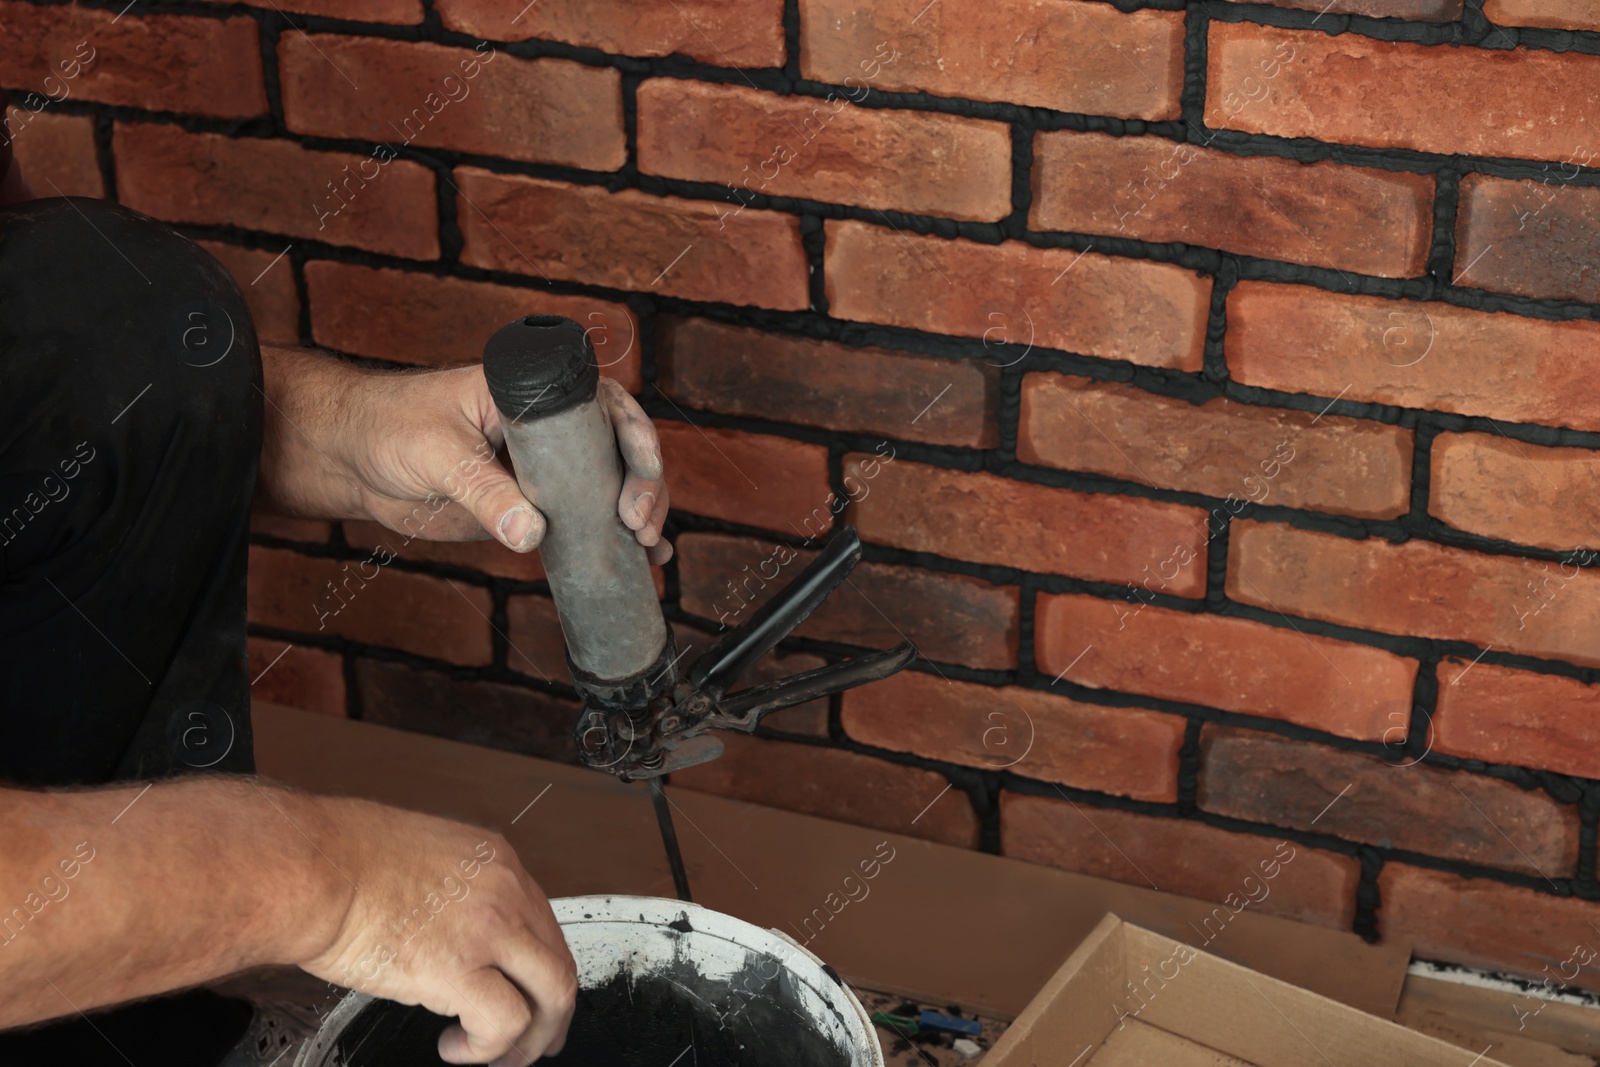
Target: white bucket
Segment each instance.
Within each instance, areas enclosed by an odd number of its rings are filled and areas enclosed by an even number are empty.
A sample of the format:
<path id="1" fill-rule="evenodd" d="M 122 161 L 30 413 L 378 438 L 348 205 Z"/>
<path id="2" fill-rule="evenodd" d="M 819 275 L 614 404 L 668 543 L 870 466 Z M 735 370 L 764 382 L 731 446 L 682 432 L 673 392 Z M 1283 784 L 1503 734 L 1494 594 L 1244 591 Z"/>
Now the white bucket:
<path id="1" fill-rule="evenodd" d="M 662 898 L 627 896 L 589 896 L 556 899 L 550 902 L 578 967 L 579 1007 L 563 1054 L 540 1064 L 598 1067 L 633 1063 L 709 1067 L 738 1064 L 778 1067 L 884 1067 L 883 1051 L 863 1006 L 832 969 L 791 937 L 699 906 Z M 315 1039 L 296 1056 L 293 1067 L 419 1067 L 439 1063 L 431 1045 L 448 1020 L 353 992 L 331 1013 Z"/>

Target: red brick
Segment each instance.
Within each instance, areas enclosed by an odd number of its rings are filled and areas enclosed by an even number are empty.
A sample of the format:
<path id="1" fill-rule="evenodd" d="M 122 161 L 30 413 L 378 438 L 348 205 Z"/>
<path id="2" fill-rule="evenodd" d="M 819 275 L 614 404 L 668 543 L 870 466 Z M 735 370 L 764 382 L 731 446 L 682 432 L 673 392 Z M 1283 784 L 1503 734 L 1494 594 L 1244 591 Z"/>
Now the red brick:
<path id="1" fill-rule="evenodd" d="M 316 259 L 305 266 L 314 340 L 320 345 L 348 353 L 421 365 L 442 366 L 481 361 L 484 342 L 503 325 L 528 314 L 564 315 L 586 327 L 603 372 L 636 393 L 641 385 L 637 319 L 625 305 L 588 297 L 559 295 L 533 289 Z"/>
<path id="2" fill-rule="evenodd" d="M 1035 141 L 1033 226 L 1037 229 L 1099 234 L 1220 249 L 1252 256 L 1386 277 L 1418 276 L 1423 272 L 1431 243 L 1433 178 L 1427 176 L 1322 162 L 1310 164 L 1273 156 L 1243 156 L 1154 137 L 1123 137 L 1065 130 L 1040 134 Z"/>
<path id="3" fill-rule="evenodd" d="M 424 508 L 423 515 L 413 527 L 411 534 L 393 531 L 376 522 L 348 521 L 343 524 L 346 541 L 354 548 L 365 550 L 383 548 L 385 552 L 402 560 L 428 562 L 460 567 L 500 577 L 523 581 L 543 581 L 546 577 L 539 552 L 517 553 L 491 539 L 458 542 L 428 540 L 415 535 L 426 532 L 425 520 L 428 511 Z"/>
<path id="4" fill-rule="evenodd" d="M 1449 22 L 1460 18 L 1463 8 L 1463 0 L 1228 0 L 1234 3 L 1262 3 L 1275 7 L 1314 11 L 1320 14 L 1337 15 L 1353 14 L 1371 17 L 1404 19 L 1411 21 Z M 1497 0 L 1486 0 L 1485 6 L 1492 4 Z"/>
<path id="5" fill-rule="evenodd" d="M 541 0 L 534 6 L 523 0 L 437 0 L 436 6 L 445 27 L 493 40 L 513 41 L 536 37 L 633 56 L 662 56 L 679 53 L 708 64 L 748 68 L 781 66 L 786 58 L 781 0 Z"/>
<path id="6" fill-rule="evenodd" d="M 464 166 L 456 171 L 461 203 L 458 213 L 465 243 L 461 259 L 469 265 L 693 299 L 789 310 L 808 308 L 809 267 L 801 241 L 797 217 L 750 209 L 736 214 L 725 204 L 653 196 L 633 189 L 611 193 L 601 188 L 494 173 Z"/>
<path id="7" fill-rule="evenodd" d="M 1435 438 L 1431 451 L 1430 514 L 1459 529 L 1508 541 L 1558 550 L 1600 543 L 1600 510 L 1592 496 L 1600 474 L 1600 455 L 1590 449 L 1541 447 L 1490 433 L 1444 433 Z"/>
<path id="8" fill-rule="evenodd" d="M 905 670 L 885 680 L 846 692 L 843 700 L 842 723 L 850 737 L 865 744 L 987 770 L 1007 770 L 1027 777 L 1143 800 L 1172 802 L 1177 798 L 1178 753 L 1184 741 L 1185 719 L 1144 709 L 1101 707 L 1016 687 L 998 688 Z"/>
<path id="9" fill-rule="evenodd" d="M 507 603 L 507 665 L 513 670 L 536 677 L 544 681 L 571 685 L 571 677 L 565 654 L 565 638 L 552 600 L 546 596 L 511 596 Z"/>
<path id="10" fill-rule="evenodd" d="M 1017 457 L 1025 462 L 1101 474 L 1168 489 L 1191 491 L 1279 506 L 1320 510 L 1372 518 L 1394 518 L 1409 508 L 1412 433 L 1399 427 L 1361 420 L 1243 404 L 1226 398 L 1215 398 L 1198 405 L 1121 384 L 1052 373 L 1034 373 L 1024 377 Z"/>
<path id="11" fill-rule="evenodd" d="M 266 514 L 261 512 L 252 512 L 250 519 L 250 531 L 254 534 L 261 534 L 304 543 L 327 544 L 331 534 L 331 524 L 325 521 L 296 518 Z"/>
<path id="12" fill-rule="evenodd" d="M 1155 607 L 1132 600 L 1108 600 L 1082 595 L 1041 595 L 1036 614 L 1036 657 L 1041 672 L 1085 687 L 1112 689 L 1272 718 L 1358 740 L 1376 741 L 1408 721 L 1417 663 L 1381 650 L 1244 619 L 1193 614 Z"/>
<path id="13" fill-rule="evenodd" d="M 418 24 L 423 20 L 423 9 L 420 0 L 267 0 L 266 6 L 285 11 L 369 23 Z M 226 4 L 235 0 L 196 0 L 201 3 Z"/>
<path id="14" fill-rule="evenodd" d="M 1546 321 L 1502 313 L 1486 313 L 1448 305 L 1339 294 L 1303 287 L 1245 280 L 1229 295 L 1225 352 L 1233 381 L 1272 389 L 1442 411 L 1519 422 L 1535 422 L 1591 430 L 1600 429 L 1600 381 L 1593 373 L 1593 353 L 1600 342 L 1600 325 L 1585 321 Z"/>
<path id="15" fill-rule="evenodd" d="M 283 34 L 278 45 L 285 122 L 289 129 L 301 134 L 377 141 L 398 147 L 407 144 L 606 171 L 618 169 L 626 160 L 619 71 L 557 58 L 525 59 L 492 50 L 449 47 L 430 43 L 354 37 L 339 34 Z"/>
<path id="16" fill-rule="evenodd" d="M 941 774 L 835 748 L 751 737 L 722 732 L 717 735 L 727 748 L 725 754 L 716 760 L 671 775 L 674 786 L 969 848 L 977 846 L 978 824 L 966 794 L 953 788 L 943 797 L 949 783 Z"/>
<path id="17" fill-rule="evenodd" d="M 638 88 L 638 166 L 643 173 L 736 187 L 736 195 L 748 193 L 819 200 L 967 220 L 997 221 L 1011 214 L 1011 131 L 1007 124 L 934 112 L 858 108 L 849 101 L 864 95 L 853 87 L 826 98 L 778 95 L 742 85 L 716 85 L 673 79 L 650 79 Z"/>
<path id="18" fill-rule="evenodd" d="M 657 325 L 658 387 L 685 405 L 725 413 L 862 433 L 888 432 L 893 438 L 973 448 L 992 448 L 998 443 L 999 367 L 976 359 L 952 360 L 903 351 L 848 346 L 836 342 L 769 333 L 697 318 L 663 318 Z"/>
<path id="19" fill-rule="evenodd" d="M 880 649 L 911 640 L 921 655 L 932 660 L 1000 670 L 1014 669 L 1017 663 L 1019 594 L 1015 587 L 1000 587 L 976 578 L 901 566 L 868 562 L 859 564 L 849 576 L 796 631 L 800 636 Z M 779 547 L 773 543 L 714 533 L 694 533 L 681 536 L 676 544 L 681 604 L 685 610 L 731 627 L 739 625 L 804 568 L 817 553 Z"/>
<path id="20" fill-rule="evenodd" d="M 1110 257 L 1064 249 L 1040 249 L 1017 241 L 992 245 L 904 233 L 851 220 L 826 223 L 827 296 L 833 316 L 984 339 L 990 363 L 1010 367 L 1036 344 L 1145 365 L 1194 370 L 1200 369 L 1211 281 L 1173 264 Z"/>
<path id="21" fill-rule="evenodd" d="M 257 24 L 253 17 L 210 18 L 161 14 L 139 14 L 124 20 L 114 9 L 0 0 L 0 39 L 9 43 L 0 58 L 0 83 L 53 98 L 87 100 L 154 111 L 170 111 L 226 118 L 245 118 L 266 114 L 267 108 Z"/>
<path id="22" fill-rule="evenodd" d="M 35 114 L 23 101 L 14 97 L 9 114 L 9 125 L 15 161 L 38 197 L 62 196 L 105 197 L 104 182 L 99 168 L 93 118 L 89 116 L 67 115 L 50 111 L 46 104 Z"/>
<path id="23" fill-rule="evenodd" d="M 248 644 L 248 663 L 252 699 L 277 702 L 293 707 L 339 717 L 346 717 L 346 694 L 342 659 L 338 654 L 263 637 L 250 637 Z"/>
<path id="24" fill-rule="evenodd" d="M 1590 4 L 1575 4 L 1568 0 L 1484 0 L 1481 11 L 1488 20 L 1499 25 L 1559 28 L 1586 30 L 1600 30 L 1600 12 Z"/>
<path id="25" fill-rule="evenodd" d="M 488 664 L 491 655 L 490 626 L 491 597 L 483 587 L 380 566 L 383 556 L 344 561 L 304 556 L 290 550 L 251 546 L 248 580 L 249 619 L 255 624 L 311 634 L 330 634 L 367 644 L 384 646 L 466 665 Z"/>
<path id="26" fill-rule="evenodd" d="M 1353 33 L 1330 35 L 1319 30 L 1287 30 L 1254 24 L 1214 21 L 1210 24 L 1205 121 L 1207 126 L 1384 148 L 1407 148 L 1451 155 L 1481 155 L 1560 160 L 1572 150 L 1575 126 L 1600 105 L 1600 57 L 1536 49 L 1498 49 L 1450 47 L 1383 41 Z"/>
<path id="27" fill-rule="evenodd" d="M 1200 809 L 1239 819 L 1328 834 L 1343 839 L 1550 877 L 1571 876 L 1577 861 L 1579 827 L 1576 807 L 1557 803 L 1548 794 L 1496 779 L 1405 761 L 1394 763 L 1372 756 L 1309 744 L 1276 735 L 1207 725 L 1203 728 L 1198 803 Z M 1404 735 L 1403 718 L 1395 740 Z"/>
<path id="28" fill-rule="evenodd" d="M 717 428 L 701 428 L 688 423 L 663 420 L 657 423 L 673 510 L 790 533 L 806 533 L 798 525 L 819 508 L 818 533 L 831 528 L 830 503 L 833 497 L 829 487 L 826 447 L 778 437 Z"/>
<path id="29" fill-rule="evenodd" d="M 1234 521 L 1231 532 L 1228 595 L 1238 601 L 1280 612 L 1397 634 L 1470 642 L 1478 646 L 1560 659 L 1587 666 L 1600 666 L 1600 572 L 1588 568 L 1570 578 L 1544 562 L 1475 552 L 1421 541 L 1394 544 L 1379 538 L 1358 540 L 1276 524 Z"/>
<path id="30" fill-rule="evenodd" d="M 1007 479 L 993 474 L 951 471 L 899 459 L 879 467 L 866 496 L 851 506 L 848 517 L 867 541 L 968 561 L 1110 582 L 1130 581 L 1140 576 L 1141 568 L 1167 558 L 1180 545 L 1197 556 L 1167 591 L 1178 596 L 1200 596 L 1204 589 L 1205 513 L 1197 508 L 1106 494 L 1090 494 Z M 864 456 L 846 457 L 846 471 L 863 478 L 869 463 L 855 473 Z"/>
<path id="31" fill-rule="evenodd" d="M 435 671 L 416 670 L 404 665 L 360 659 L 357 668 L 357 682 L 364 721 L 443 738 L 565 762 L 578 762 L 571 731 L 579 713 L 577 702 L 538 691 L 493 682 L 456 680 Z"/>
<path id="32" fill-rule="evenodd" d="M 234 226 L 419 259 L 439 256 L 433 174 L 420 164 L 399 160 L 378 164 L 371 156 L 309 150 L 285 141 L 187 133 L 176 126 L 118 122 L 114 134 L 119 199 L 125 205 L 170 222 Z M 349 200 L 341 200 L 328 186 L 336 181 L 349 183 Z M 360 186 L 362 166 L 378 175 Z"/>
<path id="33" fill-rule="evenodd" d="M 1183 14 L 1166 11 L 1119 12 L 1100 4 L 1030 0 L 944 0 L 930 7 L 925 0 L 883 0 L 865 5 L 844 0 L 800 0 L 802 71 L 810 78 L 848 86 L 1015 103 L 1058 110 L 1148 119 L 1178 119 L 1183 73 Z"/>
<path id="34" fill-rule="evenodd" d="M 198 241 L 201 247 L 218 259 L 234 278 L 247 301 L 258 339 L 261 343 L 295 346 L 299 343 L 300 304 L 291 265 L 288 259 L 268 250 L 257 250 L 217 241 Z"/>
<path id="35" fill-rule="evenodd" d="M 1440 662 L 1438 704 L 1432 723 L 1432 750 L 1442 753 L 1492 763 L 1524 766 L 1587 778 L 1600 778 L 1600 717 L 1594 713 L 1600 705 L 1600 689 L 1575 679 L 1450 658 Z"/>
<path id="36" fill-rule="evenodd" d="M 1596 163 L 1596 151 L 1585 149 L 1564 157 L 1566 164 L 1545 167 L 1548 175 L 1541 181 L 1510 181 L 1469 174 L 1461 181 L 1456 233 L 1455 284 L 1528 296 L 1600 302 L 1600 285 L 1592 267 L 1600 252 L 1600 189 L 1567 187 L 1581 165 Z"/>
<path id="37" fill-rule="evenodd" d="M 1380 871 L 1378 923 L 1381 939 L 1408 945 L 1417 957 L 1524 975 L 1537 981 L 1600 990 L 1600 971 L 1592 965 L 1599 940 L 1594 927 L 1600 920 L 1600 903 L 1555 895 L 1483 879 L 1469 879 L 1446 873 L 1389 863 Z M 1542 1003 L 1535 990 L 1521 995 L 1506 992 L 1506 1018 L 1538 1011 Z"/>
<path id="38" fill-rule="evenodd" d="M 1295 920 L 1347 930 L 1353 918 L 1358 860 L 1270 837 L 1226 831 L 1195 821 L 1154 817 L 1042 797 L 1004 793 L 1001 800 L 1002 854 L 1015 858 L 1220 903 L 1260 900 L 1245 906 Z M 1253 889 L 1267 886 L 1266 896 L 1255 898 Z M 1215 925 L 1208 922 L 1204 933 L 1214 937 Z"/>

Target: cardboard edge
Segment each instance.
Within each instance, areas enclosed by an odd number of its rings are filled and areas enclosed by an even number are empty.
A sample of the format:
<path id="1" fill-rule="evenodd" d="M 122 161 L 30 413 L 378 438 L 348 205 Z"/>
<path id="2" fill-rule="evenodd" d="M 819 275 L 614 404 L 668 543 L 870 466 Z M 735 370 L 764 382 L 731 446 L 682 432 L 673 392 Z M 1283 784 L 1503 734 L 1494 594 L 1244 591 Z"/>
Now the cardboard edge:
<path id="1" fill-rule="evenodd" d="M 1035 1035 L 1050 1018 L 1057 1002 L 1068 987 L 1081 975 L 1097 968 L 1114 971 L 1119 978 L 1125 973 L 1126 950 L 1125 939 L 1127 923 L 1109 911 L 1048 981 L 985 1057 L 985 1061 L 996 1061 L 1007 1056 L 1017 1058 L 1017 1063 L 1045 1061 L 1032 1051 Z M 1063 1042 L 1051 1035 L 1052 1040 L 1045 1046 L 1051 1050 L 1050 1060 L 1085 1041 L 1090 1049 L 1102 1043 L 1110 1030 L 1110 1021 L 1098 1028 L 1087 1015 L 1065 1019 L 1065 1028 L 1069 1033 L 1076 1031 L 1077 1037 Z M 1021 1058 L 1032 1055 L 1031 1061 Z"/>
<path id="2" fill-rule="evenodd" d="M 1392 1060 L 1422 1067 L 1457 1067 L 1463 1048 L 1396 1023 L 1393 1019 L 1373 1014 L 1202 950 L 1195 950 L 1195 978 L 1211 978 L 1204 984 L 1209 998 L 1231 991 L 1248 1001 L 1238 983 L 1248 987 L 1280 1017 L 1293 1036 L 1282 1035 L 1282 1046 L 1259 1041 L 1247 1049 L 1225 1038 L 1229 1012 L 1193 1007 L 1187 1000 L 1156 996 L 1150 1003 L 1150 1014 L 1140 1020 L 1217 1051 L 1265 1067 L 1283 1067 L 1322 1060 L 1329 1064 L 1373 1062 L 1348 1055 L 1352 1038 L 1373 1037 Z M 1123 944 L 1130 964 L 1135 953 L 1149 957 L 1166 950 L 1173 939 L 1131 924 L 1125 924 Z M 1310 1034 L 1322 1031 L 1329 1037 L 1342 1038 L 1332 1059 Z M 1477 1067 L 1507 1067 L 1482 1053 L 1472 1062 Z M 1297 1010 L 1298 1022 L 1283 1010 L 1286 1004 Z M 1307 1057 L 1301 1043 L 1316 1051 L 1316 1059 Z M 1271 1020 L 1272 1014 L 1262 1013 L 1260 1017 Z"/>

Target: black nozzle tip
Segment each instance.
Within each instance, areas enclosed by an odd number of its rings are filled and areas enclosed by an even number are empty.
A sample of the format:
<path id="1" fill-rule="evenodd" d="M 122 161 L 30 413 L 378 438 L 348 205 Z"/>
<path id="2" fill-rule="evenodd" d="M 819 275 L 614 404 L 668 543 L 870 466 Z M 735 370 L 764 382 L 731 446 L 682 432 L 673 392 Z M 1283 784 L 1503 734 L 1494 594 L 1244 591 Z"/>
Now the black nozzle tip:
<path id="1" fill-rule="evenodd" d="M 497 331 L 484 346 L 483 367 L 489 390 L 501 414 L 514 421 L 524 421 L 562 411 L 593 399 L 597 388 L 598 364 L 586 332 L 577 322 L 561 316 L 533 315 L 520 318 Z"/>

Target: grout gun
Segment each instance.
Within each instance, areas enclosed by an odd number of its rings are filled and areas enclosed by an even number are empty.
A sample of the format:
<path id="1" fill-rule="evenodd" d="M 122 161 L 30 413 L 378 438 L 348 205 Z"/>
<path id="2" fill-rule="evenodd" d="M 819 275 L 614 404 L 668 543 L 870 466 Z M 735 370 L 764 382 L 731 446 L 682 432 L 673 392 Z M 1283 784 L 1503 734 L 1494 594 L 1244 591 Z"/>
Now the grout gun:
<path id="1" fill-rule="evenodd" d="M 542 513 L 547 527 L 540 551 L 567 647 L 567 660 L 582 706 L 573 733 L 584 763 L 628 781 L 648 780 L 680 898 L 690 897 L 660 777 L 717 758 L 724 748 L 710 730 L 754 731 L 769 713 L 891 675 L 915 658 L 910 643 L 739 691 L 734 688 L 750 668 L 806 619 L 847 576 L 861 557 L 860 541 L 852 527 L 841 528 L 807 567 L 745 622 L 725 633 L 680 676 L 680 652 L 661 610 L 644 550 L 616 513 L 624 473 L 608 414 L 597 398 L 598 365 L 585 329 L 563 316 L 528 316 L 499 329 L 484 346 L 483 365 L 488 387 L 502 418 L 506 446 L 522 491 Z"/>

